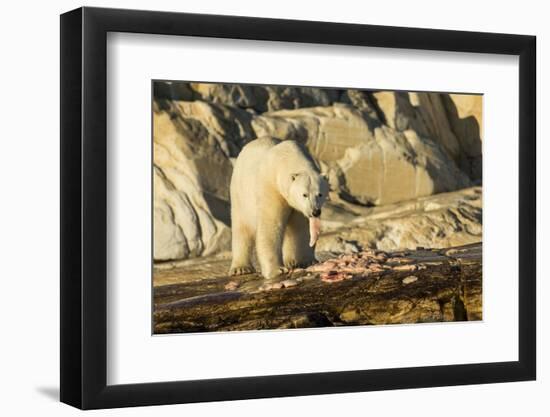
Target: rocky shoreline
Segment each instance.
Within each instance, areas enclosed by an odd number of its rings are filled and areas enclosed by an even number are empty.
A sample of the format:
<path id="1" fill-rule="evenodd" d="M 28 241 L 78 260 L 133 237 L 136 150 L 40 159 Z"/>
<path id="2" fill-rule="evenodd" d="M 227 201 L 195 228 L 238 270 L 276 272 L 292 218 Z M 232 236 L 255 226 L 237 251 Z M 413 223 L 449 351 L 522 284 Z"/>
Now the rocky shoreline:
<path id="1" fill-rule="evenodd" d="M 329 259 L 305 269 L 294 270 L 276 280 L 267 281 L 257 274 L 189 279 L 182 283 L 154 286 L 154 334 L 170 333 L 298 328 L 458 321 L 482 320 L 482 243 L 468 245 L 445 249 L 418 248 L 414 250 L 388 252 L 377 250 L 369 250 Z"/>

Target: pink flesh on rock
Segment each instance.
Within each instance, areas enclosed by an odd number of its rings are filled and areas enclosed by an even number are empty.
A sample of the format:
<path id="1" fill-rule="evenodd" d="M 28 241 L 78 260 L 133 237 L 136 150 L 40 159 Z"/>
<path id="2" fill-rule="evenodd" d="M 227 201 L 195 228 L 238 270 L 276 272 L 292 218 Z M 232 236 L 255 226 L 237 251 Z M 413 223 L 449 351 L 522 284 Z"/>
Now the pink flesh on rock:
<path id="1" fill-rule="evenodd" d="M 319 236 L 321 227 L 321 223 L 320 218 L 316 217 L 310 217 L 309 220 L 309 228 L 310 236 L 309 247 L 313 247 L 317 241 Z"/>

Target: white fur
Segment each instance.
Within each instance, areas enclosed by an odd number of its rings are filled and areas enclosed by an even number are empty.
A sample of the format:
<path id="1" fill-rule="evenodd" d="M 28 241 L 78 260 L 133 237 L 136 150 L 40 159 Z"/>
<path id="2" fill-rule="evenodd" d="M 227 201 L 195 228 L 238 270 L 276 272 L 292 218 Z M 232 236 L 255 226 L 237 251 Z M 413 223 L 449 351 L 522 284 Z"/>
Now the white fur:
<path id="1" fill-rule="evenodd" d="M 308 218 L 314 215 L 316 209 L 320 210 L 328 194 L 328 184 L 311 157 L 303 146 L 294 141 L 282 141 L 272 138 L 267 137 L 254 140 L 244 147 L 238 157 L 234 167 L 231 184 L 232 247 L 233 255 L 230 274 L 236 275 L 254 272 L 252 261 L 254 246 L 262 275 L 267 278 L 272 278 L 294 267 L 310 265 L 314 260 L 314 248 L 309 246 L 309 235 Z"/>

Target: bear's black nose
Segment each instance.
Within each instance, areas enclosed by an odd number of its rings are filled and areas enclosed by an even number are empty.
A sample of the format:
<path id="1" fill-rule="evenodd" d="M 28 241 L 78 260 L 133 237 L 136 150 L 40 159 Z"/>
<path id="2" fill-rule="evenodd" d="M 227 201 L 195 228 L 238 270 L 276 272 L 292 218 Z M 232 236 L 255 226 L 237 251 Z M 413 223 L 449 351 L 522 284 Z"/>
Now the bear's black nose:
<path id="1" fill-rule="evenodd" d="M 313 216 L 315 217 L 319 217 L 321 214 L 321 210 L 319 209 L 314 209 L 312 213 Z"/>

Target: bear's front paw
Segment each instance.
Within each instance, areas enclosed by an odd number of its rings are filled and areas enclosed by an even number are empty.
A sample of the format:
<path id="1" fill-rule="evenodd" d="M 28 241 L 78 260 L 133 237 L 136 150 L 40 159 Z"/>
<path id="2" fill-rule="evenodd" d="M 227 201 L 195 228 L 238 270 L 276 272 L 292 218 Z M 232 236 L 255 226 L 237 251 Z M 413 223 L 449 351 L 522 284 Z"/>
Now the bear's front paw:
<path id="1" fill-rule="evenodd" d="M 315 263 L 315 260 L 300 261 L 296 260 L 290 260 L 286 262 L 285 261 L 285 266 L 289 269 L 306 268 L 310 266 Z"/>
<path id="2" fill-rule="evenodd" d="M 264 272 L 263 270 L 262 274 L 264 277 L 268 279 L 275 278 L 281 275 L 289 273 L 289 269 L 285 267 L 281 266 L 282 267 L 277 267 L 266 271 Z"/>
<path id="3" fill-rule="evenodd" d="M 229 273 L 229 275 L 242 275 L 251 274 L 255 272 L 255 269 L 251 266 L 238 266 L 236 267 L 231 267 Z"/>

